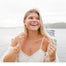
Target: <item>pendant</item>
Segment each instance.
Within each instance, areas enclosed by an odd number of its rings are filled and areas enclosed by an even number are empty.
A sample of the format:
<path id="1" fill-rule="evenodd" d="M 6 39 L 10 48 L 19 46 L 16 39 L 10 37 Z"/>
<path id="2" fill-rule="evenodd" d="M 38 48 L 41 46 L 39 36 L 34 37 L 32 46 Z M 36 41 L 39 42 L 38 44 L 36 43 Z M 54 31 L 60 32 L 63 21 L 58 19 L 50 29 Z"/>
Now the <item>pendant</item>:
<path id="1" fill-rule="evenodd" d="M 30 47 L 29 52 L 31 56 L 31 54 L 32 51 Z"/>

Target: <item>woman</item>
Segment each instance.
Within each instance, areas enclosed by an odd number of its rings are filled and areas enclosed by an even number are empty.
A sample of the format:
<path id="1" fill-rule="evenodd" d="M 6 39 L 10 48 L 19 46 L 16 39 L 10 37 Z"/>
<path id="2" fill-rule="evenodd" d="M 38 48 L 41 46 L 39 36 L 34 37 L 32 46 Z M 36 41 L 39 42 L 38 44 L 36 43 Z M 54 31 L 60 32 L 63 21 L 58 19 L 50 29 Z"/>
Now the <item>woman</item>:
<path id="1" fill-rule="evenodd" d="M 43 28 L 43 23 L 39 13 L 36 9 L 32 9 L 30 10 L 25 14 L 23 22 L 24 24 L 24 32 L 20 34 L 16 37 L 15 38 L 13 41 L 6 54 L 3 58 L 3 61 L 6 62 L 16 62 L 14 61 L 21 62 L 56 62 L 57 61 L 56 54 L 56 47 L 55 47 L 53 39 L 50 39 L 52 38 L 48 36 L 50 35 L 47 35 L 45 30 L 43 29 L 44 27 Z"/>

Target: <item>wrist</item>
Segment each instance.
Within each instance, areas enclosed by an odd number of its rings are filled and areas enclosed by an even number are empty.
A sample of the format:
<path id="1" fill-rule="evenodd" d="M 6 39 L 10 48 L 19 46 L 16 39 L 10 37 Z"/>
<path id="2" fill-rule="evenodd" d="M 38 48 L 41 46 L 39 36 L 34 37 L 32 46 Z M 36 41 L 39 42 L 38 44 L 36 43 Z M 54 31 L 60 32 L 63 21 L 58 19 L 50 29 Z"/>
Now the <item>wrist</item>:
<path id="1" fill-rule="evenodd" d="M 56 60 L 56 55 L 52 57 L 49 57 L 49 62 L 52 62 Z"/>

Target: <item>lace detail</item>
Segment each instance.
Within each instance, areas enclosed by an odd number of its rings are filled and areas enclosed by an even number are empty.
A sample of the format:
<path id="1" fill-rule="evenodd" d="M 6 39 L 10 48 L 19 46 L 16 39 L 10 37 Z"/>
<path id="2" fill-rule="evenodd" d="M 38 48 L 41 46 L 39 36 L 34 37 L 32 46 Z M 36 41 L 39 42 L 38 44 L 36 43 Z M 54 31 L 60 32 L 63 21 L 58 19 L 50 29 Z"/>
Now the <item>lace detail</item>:
<path id="1" fill-rule="evenodd" d="M 16 62 L 44 62 L 49 58 L 48 53 L 49 52 L 45 52 L 41 49 L 42 47 L 42 43 L 43 45 L 44 38 L 43 38 L 40 46 L 40 49 L 33 54 L 34 55 L 29 56 L 25 54 L 21 49 L 19 53 L 19 54 L 15 61 Z M 13 50 L 14 47 L 10 46 L 7 51 L 8 52 L 4 52 L 6 53 L 1 57 L 0 61 L 3 62 L 4 57 Z M 56 60 L 53 62 L 59 62 L 59 60 L 57 54 L 56 55 Z"/>
<path id="2" fill-rule="evenodd" d="M 42 41 L 40 47 L 41 48 L 32 55 L 30 56 L 26 55 L 21 49 L 18 57 L 19 62 L 40 62 L 44 61 L 45 56 L 46 54 L 45 55 L 46 51 L 45 53 L 42 49 L 41 50 L 44 39 L 44 36 L 42 39 Z"/>
<path id="3" fill-rule="evenodd" d="M 19 62 L 42 62 L 43 61 L 45 57 L 43 56 L 45 56 L 45 52 L 41 49 L 40 49 L 32 55 L 30 56 L 26 55 L 23 51 L 20 51 L 18 59 L 19 59 Z"/>

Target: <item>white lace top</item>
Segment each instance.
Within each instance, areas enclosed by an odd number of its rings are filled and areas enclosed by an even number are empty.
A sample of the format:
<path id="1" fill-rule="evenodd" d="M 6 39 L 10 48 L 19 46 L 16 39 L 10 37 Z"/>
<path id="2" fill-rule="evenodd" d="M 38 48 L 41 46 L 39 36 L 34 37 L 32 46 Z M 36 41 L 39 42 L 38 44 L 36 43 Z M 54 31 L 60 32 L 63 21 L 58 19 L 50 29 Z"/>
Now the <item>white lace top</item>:
<path id="1" fill-rule="evenodd" d="M 40 49 L 33 54 L 34 55 L 29 56 L 25 54 L 21 49 L 19 53 L 19 54 L 15 61 L 16 62 L 44 62 L 48 60 L 49 59 L 48 52 L 44 52 L 41 48 L 42 48 L 42 44 L 43 44 L 44 39 L 43 37 L 40 47 Z M 9 47 L 7 51 L 2 58 L 1 60 L 2 62 L 4 58 L 10 51 L 11 53 L 11 49 L 13 49 L 13 47 Z M 56 56 L 56 60 L 53 62 L 58 62 L 59 61 L 57 55 Z"/>

